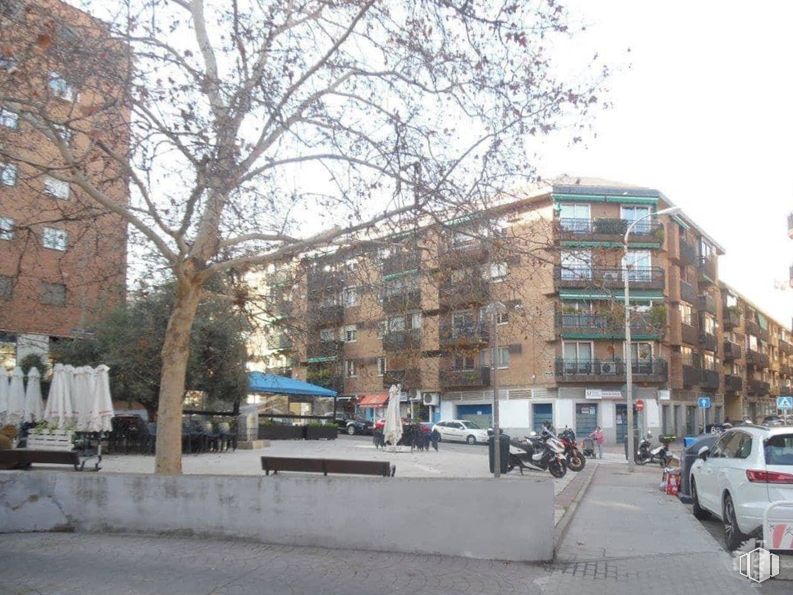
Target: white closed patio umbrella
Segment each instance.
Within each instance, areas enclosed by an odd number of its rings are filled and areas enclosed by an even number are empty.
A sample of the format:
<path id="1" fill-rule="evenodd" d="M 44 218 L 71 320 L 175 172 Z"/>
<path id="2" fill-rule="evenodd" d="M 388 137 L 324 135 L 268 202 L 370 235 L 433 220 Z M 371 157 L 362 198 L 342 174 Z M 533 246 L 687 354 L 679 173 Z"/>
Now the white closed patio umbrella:
<path id="1" fill-rule="evenodd" d="M 65 367 L 61 364 L 55 364 L 47 402 L 44 413 L 44 418 L 47 422 L 56 424 L 59 428 L 63 428 L 74 419 L 74 409 L 71 402 L 70 383 L 70 379 Z"/>
<path id="2" fill-rule="evenodd" d="M 9 389 L 8 402 L 8 408 L 6 418 L 6 423 L 17 425 L 24 421 L 25 400 L 24 377 L 24 373 L 20 367 L 16 367 L 12 375 Z"/>
<path id="3" fill-rule="evenodd" d="M 24 420 L 27 422 L 41 420 L 43 415 L 43 403 L 40 382 L 40 373 L 36 367 L 33 367 L 29 370 L 25 395 L 25 401 Z"/>
<path id="4" fill-rule="evenodd" d="M 71 390 L 72 402 L 76 419 L 76 431 L 83 432 L 90 431 L 92 395 L 92 381 L 93 369 L 87 366 L 82 366 L 74 369 L 71 385 Z"/>
<path id="5" fill-rule="evenodd" d="M 389 399 L 385 418 L 384 431 L 384 440 L 389 443 L 395 448 L 401 438 L 403 433 L 400 412 L 399 398 L 400 394 L 400 385 L 392 385 L 389 390 Z"/>
<path id="6" fill-rule="evenodd" d="M 91 425 L 92 431 L 103 432 L 108 432 L 112 431 L 112 425 L 111 420 L 114 415 L 112 400 L 109 383 L 109 367 L 105 365 L 100 365 L 95 369 L 93 377 L 92 390 Z"/>
<path id="7" fill-rule="evenodd" d="M 0 424 L 5 423 L 6 414 L 8 409 L 8 403 L 9 389 L 8 374 L 4 368 L 0 367 Z"/>

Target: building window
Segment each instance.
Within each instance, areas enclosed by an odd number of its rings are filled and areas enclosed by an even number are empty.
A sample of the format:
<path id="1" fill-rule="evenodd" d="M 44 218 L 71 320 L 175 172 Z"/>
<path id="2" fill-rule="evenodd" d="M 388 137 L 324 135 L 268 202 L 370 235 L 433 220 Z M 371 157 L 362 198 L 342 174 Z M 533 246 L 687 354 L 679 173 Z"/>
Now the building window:
<path id="1" fill-rule="evenodd" d="M 704 368 L 708 370 L 717 370 L 718 359 L 713 354 L 706 351 L 703 355 Z"/>
<path id="2" fill-rule="evenodd" d="M 456 353 L 454 356 L 454 370 L 473 370 L 475 366 L 475 360 L 473 355 L 469 353 Z"/>
<path id="3" fill-rule="evenodd" d="M 499 282 L 504 280 L 507 275 L 507 263 L 501 262 L 503 263 L 491 263 L 490 268 L 490 279 L 495 282 Z"/>
<path id="4" fill-rule="evenodd" d="M 639 233 L 648 233 L 651 225 L 650 215 L 651 211 L 649 206 L 621 206 L 621 219 L 629 224 L 635 221 L 642 221 L 634 226 L 633 231 Z"/>
<path id="5" fill-rule="evenodd" d="M 756 351 L 758 350 L 758 341 L 756 337 L 752 335 L 748 335 L 746 336 L 747 340 L 747 345 L 749 350 Z"/>
<path id="6" fill-rule="evenodd" d="M 353 378 L 357 376 L 356 369 L 356 362 L 353 360 L 345 360 L 345 375 L 349 378 Z"/>
<path id="7" fill-rule="evenodd" d="M 648 250 L 630 250 L 627 255 L 626 263 L 628 270 L 628 274 L 630 282 L 648 282 L 652 280 L 652 265 L 651 252 Z"/>
<path id="8" fill-rule="evenodd" d="M 56 136 L 67 145 L 71 142 L 72 138 L 72 132 L 67 126 L 59 124 L 53 124 L 52 127 L 54 130 Z"/>
<path id="9" fill-rule="evenodd" d="M 714 257 L 714 247 L 705 240 L 703 238 L 700 243 L 701 259 L 703 261 L 709 260 Z"/>
<path id="10" fill-rule="evenodd" d="M 348 287 L 343 290 L 343 302 L 345 307 L 354 307 L 359 305 L 359 293 L 357 287 Z"/>
<path id="11" fill-rule="evenodd" d="M 386 321 L 379 321 L 378 323 L 377 330 L 377 334 L 378 338 L 382 339 L 386 333 L 387 323 Z"/>
<path id="12" fill-rule="evenodd" d="M 355 325 L 351 325 L 344 328 L 344 342 L 357 342 L 357 328 Z"/>
<path id="13" fill-rule="evenodd" d="M 68 101 L 72 101 L 76 98 L 76 93 L 73 86 L 66 81 L 60 74 L 54 72 L 49 74 L 48 86 L 51 92 L 56 97 Z"/>
<path id="14" fill-rule="evenodd" d="M 459 333 L 464 335 L 469 333 L 473 330 L 475 323 L 475 316 L 473 310 L 467 310 L 463 311 L 457 311 L 452 313 L 452 336 L 457 337 Z"/>
<path id="15" fill-rule="evenodd" d="M 16 59 L 10 57 L 4 56 L 0 56 L 0 70 L 12 70 L 16 67 L 17 63 Z"/>
<path id="16" fill-rule="evenodd" d="M 498 347 L 500 348 L 488 350 L 483 352 L 484 359 L 487 360 L 491 357 L 495 357 L 495 367 L 498 369 L 504 369 L 509 368 L 510 355 L 508 347 Z M 490 366 L 490 361 L 484 361 L 483 363 Z"/>
<path id="17" fill-rule="evenodd" d="M 652 360 L 653 352 L 652 344 L 648 342 L 636 342 L 631 344 L 631 359 L 635 362 L 646 362 Z"/>
<path id="18" fill-rule="evenodd" d="M 715 335 L 715 318 L 709 315 L 705 315 L 703 318 L 703 327 L 704 333 L 711 335 Z"/>
<path id="19" fill-rule="evenodd" d="M 14 240 L 14 222 L 12 219 L 4 217 L 0 217 L 0 240 Z"/>
<path id="20" fill-rule="evenodd" d="M 0 299 L 10 299 L 13 294 L 13 278 L 5 275 L 0 275 Z"/>
<path id="21" fill-rule="evenodd" d="M 378 376 L 383 376 L 387 370 L 387 362 L 385 357 L 378 357 L 377 360 L 378 372 Z"/>
<path id="22" fill-rule="evenodd" d="M 680 349 L 682 364 L 688 366 L 693 366 L 693 352 L 691 348 L 682 345 Z"/>
<path id="23" fill-rule="evenodd" d="M 44 228 L 43 233 L 43 246 L 50 249 L 64 251 L 68 248 L 68 233 L 64 230 L 52 228 Z"/>
<path id="24" fill-rule="evenodd" d="M 61 199 L 69 199 L 70 188 L 67 182 L 48 176 L 44 176 L 44 192 L 49 195 Z"/>
<path id="25" fill-rule="evenodd" d="M 15 165 L 6 163 L 0 163 L 0 184 L 7 186 L 15 186 L 17 178 L 17 169 Z"/>
<path id="26" fill-rule="evenodd" d="M 404 316 L 396 316 L 388 318 L 388 332 L 391 333 L 397 332 L 404 331 L 406 327 L 406 322 Z"/>
<path id="27" fill-rule="evenodd" d="M 409 314 L 410 326 L 411 329 L 421 329 L 422 325 L 422 312 L 414 312 Z"/>
<path id="28" fill-rule="evenodd" d="M 563 355 L 565 372 L 569 374 L 582 373 L 591 373 L 593 350 L 592 342 L 569 342 L 565 341 L 563 345 Z"/>
<path id="29" fill-rule="evenodd" d="M 561 278 L 564 280 L 581 280 L 579 279 L 590 280 L 592 277 L 592 258 L 591 251 L 581 250 L 571 251 L 563 250 L 561 253 Z"/>
<path id="30" fill-rule="evenodd" d="M 681 322 L 689 326 L 692 326 L 692 307 L 688 304 L 684 303 L 680 303 L 679 308 L 681 315 Z"/>
<path id="31" fill-rule="evenodd" d="M 320 329 L 320 342 L 328 342 L 336 340 L 336 329 Z"/>
<path id="32" fill-rule="evenodd" d="M 40 300 L 43 304 L 54 305 L 61 306 L 66 304 L 66 287 L 62 284 L 42 282 L 42 286 Z"/>
<path id="33" fill-rule="evenodd" d="M 15 130 L 18 129 L 18 114 L 14 111 L 10 110 L 6 108 L 0 108 L 0 126 Z"/>
<path id="34" fill-rule="evenodd" d="M 591 231 L 590 226 L 590 205 L 577 203 L 561 203 L 559 206 L 559 211 L 560 225 L 562 230 L 584 233 Z"/>

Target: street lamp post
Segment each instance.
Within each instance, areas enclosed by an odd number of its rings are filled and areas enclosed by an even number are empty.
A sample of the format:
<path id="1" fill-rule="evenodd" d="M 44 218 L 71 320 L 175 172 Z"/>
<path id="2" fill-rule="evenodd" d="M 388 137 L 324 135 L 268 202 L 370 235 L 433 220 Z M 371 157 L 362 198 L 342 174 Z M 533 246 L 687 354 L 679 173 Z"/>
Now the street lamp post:
<path id="1" fill-rule="evenodd" d="M 627 429 L 627 442 L 628 468 L 629 472 L 634 472 L 634 452 L 635 446 L 633 428 L 633 409 L 631 339 L 630 316 L 630 297 L 629 282 L 628 247 L 629 235 L 638 223 L 653 216 L 668 214 L 674 214 L 680 211 L 680 207 L 671 207 L 654 213 L 650 213 L 631 222 L 628 226 L 624 235 L 622 264 L 624 285 L 625 342 L 624 347 L 624 360 L 626 368 L 626 397 Z"/>
<path id="2" fill-rule="evenodd" d="M 488 305 L 487 310 L 491 320 L 492 347 L 490 367 L 491 373 L 491 382 L 493 389 L 493 402 L 492 406 L 493 414 L 493 419 L 494 447 L 493 454 L 494 458 L 493 475 L 496 479 L 500 477 L 500 429 L 497 373 L 498 339 L 497 330 L 499 314 L 506 311 L 505 305 L 498 300 Z"/>

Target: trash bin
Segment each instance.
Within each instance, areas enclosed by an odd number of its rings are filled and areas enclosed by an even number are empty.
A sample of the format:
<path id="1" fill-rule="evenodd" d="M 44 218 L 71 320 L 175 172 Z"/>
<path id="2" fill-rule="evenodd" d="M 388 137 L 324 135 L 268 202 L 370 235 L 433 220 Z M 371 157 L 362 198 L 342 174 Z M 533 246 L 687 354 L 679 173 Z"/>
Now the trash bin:
<path id="1" fill-rule="evenodd" d="M 634 451 L 638 450 L 639 438 L 639 429 L 633 429 L 634 441 Z M 629 460 L 628 453 L 628 437 L 626 436 L 624 443 L 624 448 L 626 460 Z"/>
<path id="2" fill-rule="evenodd" d="M 500 433 L 499 440 L 500 469 L 500 473 L 507 473 L 508 469 L 509 455 L 509 444 L 510 438 L 507 434 Z M 495 436 L 491 435 L 488 439 L 489 461 L 489 466 L 491 474 L 495 472 L 495 467 L 494 463 L 495 457 Z"/>

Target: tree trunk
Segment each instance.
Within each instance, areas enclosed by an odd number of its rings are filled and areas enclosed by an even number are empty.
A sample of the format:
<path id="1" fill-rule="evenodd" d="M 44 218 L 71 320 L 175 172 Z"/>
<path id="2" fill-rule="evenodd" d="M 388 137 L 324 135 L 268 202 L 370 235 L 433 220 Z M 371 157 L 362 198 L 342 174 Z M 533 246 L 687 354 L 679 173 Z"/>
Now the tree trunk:
<path id="1" fill-rule="evenodd" d="M 155 472 L 159 474 L 181 474 L 182 446 L 182 413 L 192 325 L 200 299 L 203 284 L 194 276 L 179 276 L 177 283 L 177 294 L 167 327 L 162 352 L 162 364 L 157 422 Z"/>

